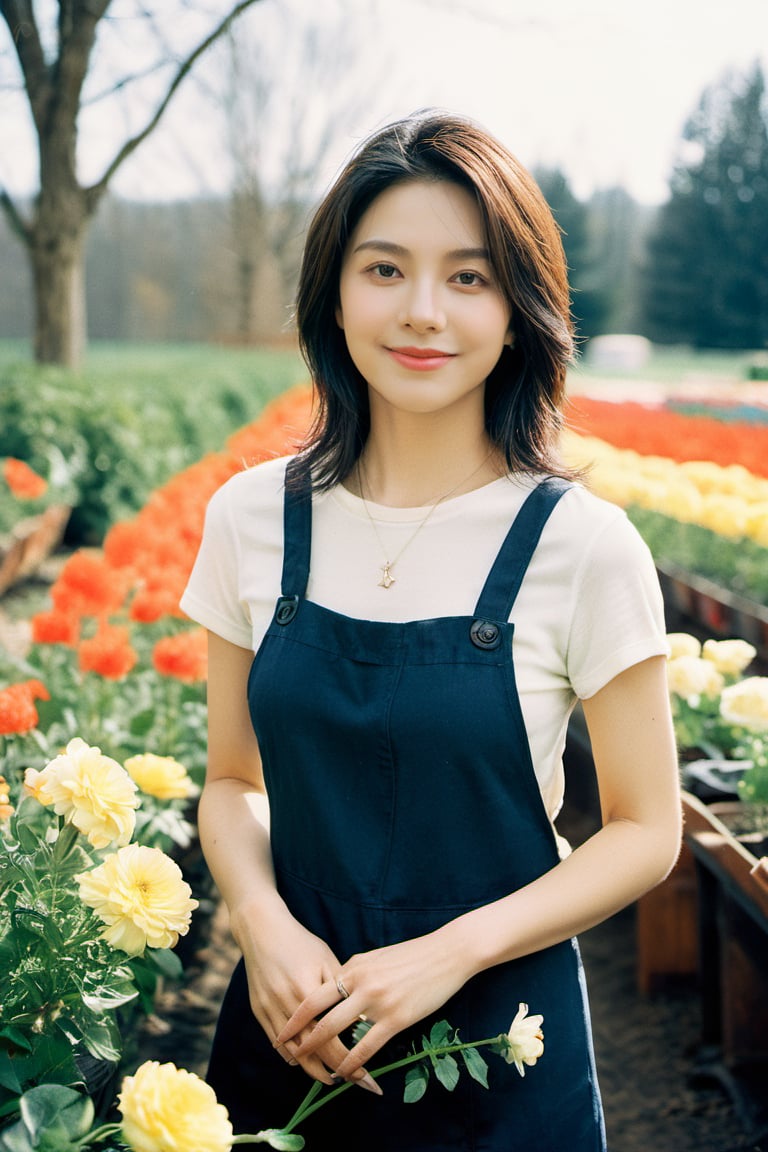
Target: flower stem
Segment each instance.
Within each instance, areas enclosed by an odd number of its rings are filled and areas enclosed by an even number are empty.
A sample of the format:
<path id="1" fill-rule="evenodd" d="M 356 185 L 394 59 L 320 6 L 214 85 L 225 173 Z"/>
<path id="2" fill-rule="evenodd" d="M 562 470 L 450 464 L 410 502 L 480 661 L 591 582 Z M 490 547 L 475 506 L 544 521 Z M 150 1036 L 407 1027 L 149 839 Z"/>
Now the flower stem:
<path id="1" fill-rule="evenodd" d="M 502 1037 L 498 1036 L 471 1042 L 457 1042 L 435 1047 L 430 1046 L 370 1072 L 371 1076 L 376 1079 L 385 1074 L 430 1057 L 439 1057 L 469 1049 L 498 1043 Z M 322 1082 L 316 1081 L 288 1123 L 278 1131 L 282 1134 L 289 1134 L 308 1117 L 320 1108 L 355 1085 L 355 1081 L 348 1081 L 326 1093 L 319 1100 L 315 1099 L 322 1088 Z M 255 1134 L 240 1134 L 233 1139 L 233 1145 L 256 1140 Z"/>

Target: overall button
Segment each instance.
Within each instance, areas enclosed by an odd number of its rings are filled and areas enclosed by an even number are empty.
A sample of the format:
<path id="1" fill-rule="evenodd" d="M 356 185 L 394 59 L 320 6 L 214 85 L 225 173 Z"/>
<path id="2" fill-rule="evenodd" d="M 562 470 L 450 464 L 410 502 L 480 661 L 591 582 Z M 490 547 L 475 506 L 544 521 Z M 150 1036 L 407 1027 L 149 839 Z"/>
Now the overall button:
<path id="1" fill-rule="evenodd" d="M 286 625 L 294 619 L 298 610 L 299 600 L 299 596 L 292 596 L 288 597 L 281 597 L 278 601 L 275 613 L 275 622 L 281 625 Z"/>
<path id="2" fill-rule="evenodd" d="M 470 637 L 473 644 L 481 650 L 492 650 L 498 648 L 501 642 L 501 630 L 498 625 L 490 621 L 480 619 L 476 619 L 472 623 L 470 630 Z"/>

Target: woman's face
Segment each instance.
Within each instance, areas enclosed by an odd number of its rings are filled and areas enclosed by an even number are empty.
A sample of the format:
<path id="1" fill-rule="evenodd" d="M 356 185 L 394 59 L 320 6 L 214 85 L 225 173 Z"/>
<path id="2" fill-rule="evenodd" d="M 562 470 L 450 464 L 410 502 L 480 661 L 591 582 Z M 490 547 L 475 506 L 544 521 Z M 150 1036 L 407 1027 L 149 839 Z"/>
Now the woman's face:
<path id="1" fill-rule="evenodd" d="M 445 181 L 419 181 L 394 185 L 380 194 L 363 215 L 349 240 L 342 263 L 337 321 L 344 332 L 351 359 L 368 384 L 372 417 L 381 404 L 414 413 L 435 412 L 467 403 L 482 407 L 485 382 L 506 344 L 511 344 L 511 311 L 494 278 L 480 211 L 472 195 L 459 185 Z"/>

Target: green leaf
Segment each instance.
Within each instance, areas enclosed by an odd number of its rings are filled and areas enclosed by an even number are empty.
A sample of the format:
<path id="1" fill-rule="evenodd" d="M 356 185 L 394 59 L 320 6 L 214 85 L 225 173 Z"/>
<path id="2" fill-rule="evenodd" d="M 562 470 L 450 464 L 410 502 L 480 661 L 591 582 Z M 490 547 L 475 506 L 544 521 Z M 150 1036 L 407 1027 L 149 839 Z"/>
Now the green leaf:
<path id="1" fill-rule="evenodd" d="M 81 993 L 83 1002 L 88 1009 L 95 1013 L 111 1011 L 137 998 L 138 991 L 132 980 L 113 979 L 111 983 L 104 982 L 98 973 L 88 972 L 83 980 Z"/>
<path id="2" fill-rule="evenodd" d="M 10 1091 L 17 1094 L 21 1094 L 22 1086 L 15 1068 L 15 1062 L 6 1054 L 0 1052 L 0 1085 Z"/>
<path id="3" fill-rule="evenodd" d="M 456 1034 L 447 1021 L 442 1020 L 435 1023 L 430 1031 L 429 1044 L 425 1040 L 424 1047 L 438 1048 L 443 1047 L 453 1042 Z"/>
<path id="4" fill-rule="evenodd" d="M 279 1130 L 271 1130 L 266 1130 L 259 1135 L 263 1138 L 257 1142 L 264 1142 L 268 1143 L 270 1147 L 280 1152 L 300 1152 L 305 1146 L 304 1138 L 298 1134 L 285 1133 Z"/>
<path id="5" fill-rule="evenodd" d="M 0 1148 L 1 1152 L 35 1152 L 35 1148 L 22 1121 L 17 1121 L 16 1123 L 0 1132 Z"/>
<path id="6" fill-rule="evenodd" d="M 429 1069 L 423 1061 L 409 1067 L 405 1074 L 405 1080 L 404 1103 L 415 1103 L 423 1097 L 427 1089 L 429 1080 Z"/>
<path id="7" fill-rule="evenodd" d="M 172 952 L 170 948 L 151 948 L 145 953 L 147 960 L 151 960 L 154 965 L 167 980 L 179 980 L 185 971 L 182 964 L 175 952 Z"/>
<path id="8" fill-rule="evenodd" d="M 122 1041 L 119 1031 L 115 1022 L 107 1017 L 102 1018 L 89 1024 L 83 1030 L 83 1041 L 88 1051 L 97 1058 L 112 1062 L 118 1061 L 122 1053 Z"/>
<path id="9" fill-rule="evenodd" d="M 461 1053 L 464 1063 L 471 1077 L 484 1087 L 488 1089 L 488 1082 L 487 1077 L 488 1065 L 484 1059 L 476 1048 L 471 1048 L 467 1049 L 463 1049 Z"/>
<path id="10" fill-rule="evenodd" d="M 433 1057 L 433 1065 L 436 1077 L 439 1081 L 448 1091 L 452 1091 L 456 1086 L 459 1080 L 460 1075 L 459 1066 L 453 1056 L 449 1054 Z"/>
<path id="11" fill-rule="evenodd" d="M 0 1029 L 0 1050 L 4 1047 L 9 1047 L 29 1051 L 33 1048 L 29 1039 L 23 1031 L 13 1025 L 8 1025 Z M 7 1045 L 2 1042 L 8 1041 Z"/>
<path id="12" fill-rule="evenodd" d="M 94 1118 L 94 1107 L 90 1098 L 75 1090 L 58 1084 L 48 1084 L 32 1088 L 20 1098 L 20 1117 L 31 1137 L 33 1146 L 42 1149 L 63 1149 L 86 1134 L 91 1128 Z"/>

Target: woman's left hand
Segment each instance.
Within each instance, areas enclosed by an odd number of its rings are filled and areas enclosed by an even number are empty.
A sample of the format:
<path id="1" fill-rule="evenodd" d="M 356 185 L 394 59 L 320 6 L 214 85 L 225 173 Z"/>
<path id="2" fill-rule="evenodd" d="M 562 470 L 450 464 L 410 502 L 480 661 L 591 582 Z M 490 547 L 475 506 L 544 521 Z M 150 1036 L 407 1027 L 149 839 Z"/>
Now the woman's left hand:
<path id="1" fill-rule="evenodd" d="M 296 1051 L 296 1057 L 302 1057 L 318 1049 L 363 1018 L 371 1027 L 336 1069 L 337 1075 L 347 1080 L 360 1067 L 368 1065 L 377 1051 L 396 1034 L 436 1011 L 465 983 L 468 973 L 460 971 L 456 950 L 447 949 L 440 930 L 425 936 L 353 956 L 343 964 L 336 976 L 305 998 L 278 1035 L 276 1043 L 283 1044 L 297 1036 L 318 1016 L 318 1022 Z"/>

